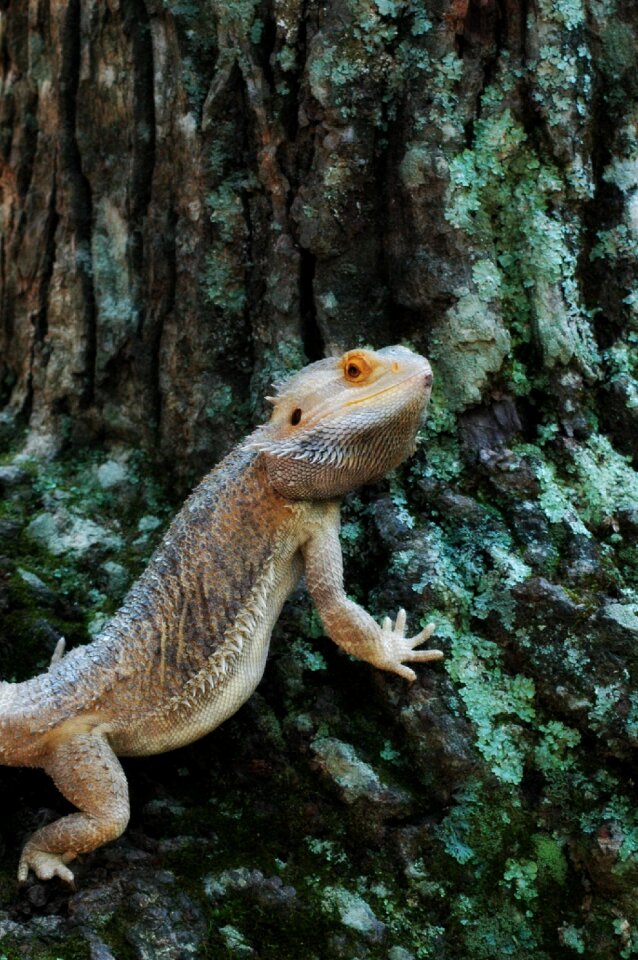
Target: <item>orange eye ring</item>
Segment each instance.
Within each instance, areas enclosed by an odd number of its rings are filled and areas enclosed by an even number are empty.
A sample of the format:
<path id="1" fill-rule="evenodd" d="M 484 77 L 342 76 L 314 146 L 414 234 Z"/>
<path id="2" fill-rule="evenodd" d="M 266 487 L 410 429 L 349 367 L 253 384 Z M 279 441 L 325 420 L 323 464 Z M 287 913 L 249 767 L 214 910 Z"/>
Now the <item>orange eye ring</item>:
<path id="1" fill-rule="evenodd" d="M 354 383 L 359 383 L 365 381 L 370 374 L 372 369 L 370 365 L 363 356 L 357 354 L 352 356 L 346 355 L 343 360 L 343 371 L 345 379 L 349 382 Z"/>

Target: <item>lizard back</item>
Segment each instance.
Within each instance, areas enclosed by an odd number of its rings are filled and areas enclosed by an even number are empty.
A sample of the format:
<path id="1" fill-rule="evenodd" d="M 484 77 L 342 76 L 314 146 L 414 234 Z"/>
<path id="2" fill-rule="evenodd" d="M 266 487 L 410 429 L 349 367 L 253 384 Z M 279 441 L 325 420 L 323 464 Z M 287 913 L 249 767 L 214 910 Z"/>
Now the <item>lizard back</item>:
<path id="1" fill-rule="evenodd" d="M 46 673 L 17 685 L 8 712 L 18 715 L 35 749 L 41 734 L 47 738 L 63 725 L 103 725 L 118 753 L 158 752 L 195 739 L 230 715 L 253 690 L 263 671 L 270 633 L 285 599 L 302 571 L 294 556 L 298 546 L 298 514 L 304 510 L 301 504 L 293 505 L 272 491 L 258 453 L 241 445 L 202 481 L 178 513 L 142 576 L 132 587 L 119 611 L 93 643 L 74 649 Z M 245 680 L 240 689 L 220 699 L 220 686 L 232 687 L 233 677 L 240 672 Z M 220 718 L 212 717 L 206 707 L 214 692 Z M 183 730 L 182 713 L 190 718 Z M 254 660 L 247 664 L 248 646 Z M 194 716 L 200 706 L 205 716 Z"/>

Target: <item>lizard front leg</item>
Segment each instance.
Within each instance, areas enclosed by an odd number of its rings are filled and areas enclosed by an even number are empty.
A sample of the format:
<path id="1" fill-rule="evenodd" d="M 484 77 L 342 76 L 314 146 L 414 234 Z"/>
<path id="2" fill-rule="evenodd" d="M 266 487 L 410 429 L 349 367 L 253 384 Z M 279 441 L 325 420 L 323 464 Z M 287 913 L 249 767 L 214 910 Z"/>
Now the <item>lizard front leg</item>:
<path id="1" fill-rule="evenodd" d="M 44 767 L 62 794 L 81 811 L 68 815 L 36 831 L 26 843 L 21 856 L 18 873 L 18 881 L 26 881 L 30 869 L 42 880 L 56 876 L 73 885 L 73 872 L 65 865 L 80 853 L 88 852 L 117 837 L 124 831 L 129 819 L 128 785 L 122 767 L 105 737 L 96 733 L 82 733 L 65 739 L 53 746 Z"/>
<path id="2" fill-rule="evenodd" d="M 413 682 L 417 675 L 405 662 L 425 662 L 442 658 L 444 654 L 438 650 L 415 650 L 434 632 L 434 624 L 430 624 L 413 638 L 404 637 L 406 618 L 405 610 L 400 610 L 394 623 L 386 616 L 382 627 L 361 607 L 346 596 L 343 584 L 343 564 L 339 533 L 339 508 L 335 503 L 324 514 L 325 522 L 317 526 L 302 548 L 304 556 L 306 581 L 328 636 L 347 652 L 382 669 L 393 672 Z"/>

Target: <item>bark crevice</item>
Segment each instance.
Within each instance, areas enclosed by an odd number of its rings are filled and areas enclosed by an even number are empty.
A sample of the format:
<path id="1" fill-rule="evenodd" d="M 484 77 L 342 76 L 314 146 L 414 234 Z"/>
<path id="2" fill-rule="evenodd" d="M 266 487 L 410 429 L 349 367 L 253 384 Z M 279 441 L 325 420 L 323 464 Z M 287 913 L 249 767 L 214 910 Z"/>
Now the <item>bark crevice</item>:
<path id="1" fill-rule="evenodd" d="M 156 122 L 155 118 L 153 49 L 148 11 L 143 0 L 122 0 L 124 32 L 131 38 L 133 71 L 133 99 L 134 97 L 132 160 L 129 197 L 130 251 L 131 261 L 136 279 L 140 281 L 144 257 L 144 223 L 152 196 L 155 154 Z M 140 310 L 140 330 L 143 323 L 144 310 Z"/>
<path id="2" fill-rule="evenodd" d="M 96 309 L 92 262 L 92 226 L 93 206 L 91 185 L 83 170 L 81 154 L 76 131 L 77 97 L 79 82 L 81 47 L 81 0 L 69 0 L 62 26 L 61 37 L 60 94 L 59 98 L 61 137 L 61 177 L 67 182 L 70 192 L 70 216 L 75 239 L 75 261 L 81 285 L 84 310 L 84 387 L 82 393 L 83 405 L 88 406 L 93 403 L 95 391 L 95 367 L 97 347 Z"/>

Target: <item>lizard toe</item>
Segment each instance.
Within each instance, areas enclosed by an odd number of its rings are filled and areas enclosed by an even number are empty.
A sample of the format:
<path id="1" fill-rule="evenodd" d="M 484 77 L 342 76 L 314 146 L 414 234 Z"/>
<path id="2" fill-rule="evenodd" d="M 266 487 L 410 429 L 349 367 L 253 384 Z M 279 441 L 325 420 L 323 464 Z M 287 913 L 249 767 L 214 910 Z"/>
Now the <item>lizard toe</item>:
<path id="1" fill-rule="evenodd" d="M 19 882 L 24 882 L 28 879 L 29 870 L 33 870 L 38 880 L 48 880 L 55 876 L 74 887 L 74 874 L 65 864 L 63 860 L 59 855 L 35 849 L 25 849 L 19 864 L 18 875 Z"/>

